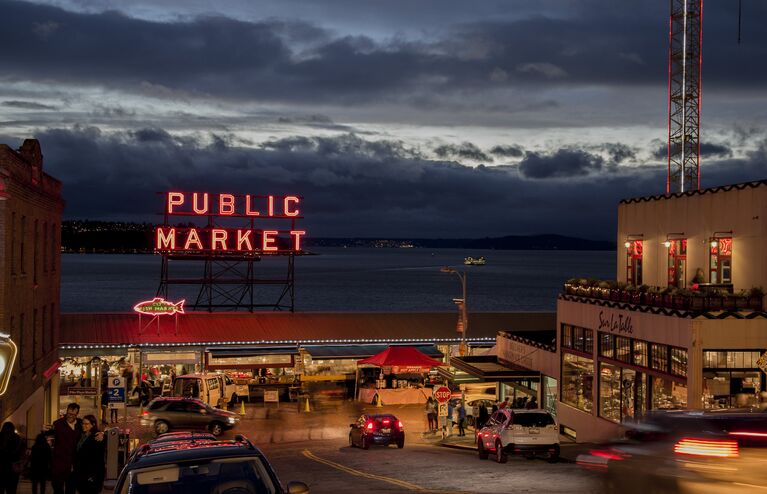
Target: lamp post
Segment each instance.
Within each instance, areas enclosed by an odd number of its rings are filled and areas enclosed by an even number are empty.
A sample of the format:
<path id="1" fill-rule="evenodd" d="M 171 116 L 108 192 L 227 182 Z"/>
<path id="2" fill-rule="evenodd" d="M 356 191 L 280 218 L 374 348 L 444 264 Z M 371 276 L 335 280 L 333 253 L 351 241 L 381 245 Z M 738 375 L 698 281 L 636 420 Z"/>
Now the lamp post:
<path id="1" fill-rule="evenodd" d="M 467 286 L 466 281 L 467 275 L 466 271 L 462 273 L 448 266 L 445 266 L 440 269 L 441 272 L 455 274 L 460 280 L 462 288 L 462 298 L 452 300 L 458 305 L 460 313 L 460 321 L 461 342 L 459 346 L 459 352 L 460 356 L 465 356 L 468 352 L 466 340 L 466 333 L 468 328 L 467 305 L 467 293 L 466 295 Z"/>

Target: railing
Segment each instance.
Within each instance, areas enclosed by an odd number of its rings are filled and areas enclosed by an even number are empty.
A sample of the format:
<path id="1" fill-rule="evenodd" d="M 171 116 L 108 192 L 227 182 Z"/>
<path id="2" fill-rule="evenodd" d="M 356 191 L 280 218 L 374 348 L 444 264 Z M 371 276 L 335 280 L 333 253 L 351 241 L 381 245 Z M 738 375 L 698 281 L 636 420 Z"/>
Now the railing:
<path id="1" fill-rule="evenodd" d="M 727 290 L 693 290 L 652 287 L 605 287 L 598 284 L 570 283 L 564 283 L 564 293 L 589 298 L 674 309 L 706 312 L 721 311 L 738 311 L 742 310 L 763 311 L 763 296 L 760 290 L 753 289 L 748 292 L 736 294 L 727 292 Z"/>

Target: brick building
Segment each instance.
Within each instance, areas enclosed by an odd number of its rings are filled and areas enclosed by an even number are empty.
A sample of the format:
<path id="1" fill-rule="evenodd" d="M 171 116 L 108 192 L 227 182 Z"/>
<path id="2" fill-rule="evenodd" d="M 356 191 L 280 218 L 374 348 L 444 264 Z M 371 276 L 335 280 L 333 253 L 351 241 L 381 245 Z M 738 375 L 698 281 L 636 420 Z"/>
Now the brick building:
<path id="1" fill-rule="evenodd" d="M 60 227 L 64 203 L 61 194 L 61 182 L 42 172 L 43 158 L 39 142 L 28 138 L 17 151 L 0 143 L 0 291 L 0 332 L 8 334 L 18 347 L 18 354 L 7 391 L 0 399 L 0 419 L 12 421 L 21 433 L 31 439 L 43 424 L 50 423 L 57 415 L 58 372 L 58 345 L 60 282 Z"/>

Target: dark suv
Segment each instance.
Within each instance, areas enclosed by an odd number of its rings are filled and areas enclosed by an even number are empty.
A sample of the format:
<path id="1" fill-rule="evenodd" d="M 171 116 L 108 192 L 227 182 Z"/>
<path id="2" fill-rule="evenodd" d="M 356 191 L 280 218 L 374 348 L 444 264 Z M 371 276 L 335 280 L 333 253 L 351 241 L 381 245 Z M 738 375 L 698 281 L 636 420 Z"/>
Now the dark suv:
<path id="1" fill-rule="evenodd" d="M 164 397 L 154 399 L 149 403 L 140 420 L 142 426 L 151 427 L 156 434 L 165 434 L 171 429 L 207 429 L 211 434 L 218 436 L 225 430 L 232 429 L 239 421 L 239 416 L 234 413 L 211 407 L 200 400 L 196 399 L 173 397 Z"/>
<path id="2" fill-rule="evenodd" d="M 243 436 L 237 435 L 234 440 L 228 441 L 174 443 L 146 444 L 139 448 L 122 471 L 115 486 L 114 494 L 259 494 L 266 493 L 285 494 L 301 494 L 310 492 L 307 485 L 300 482 L 290 482 L 284 489 L 272 467 L 262 452 Z"/>

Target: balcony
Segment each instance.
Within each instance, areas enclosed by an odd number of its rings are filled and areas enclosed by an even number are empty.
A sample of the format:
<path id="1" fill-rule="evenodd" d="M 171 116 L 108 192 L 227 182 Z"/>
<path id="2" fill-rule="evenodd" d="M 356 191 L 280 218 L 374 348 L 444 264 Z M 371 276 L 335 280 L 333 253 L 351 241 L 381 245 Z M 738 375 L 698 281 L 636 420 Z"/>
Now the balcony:
<path id="1" fill-rule="evenodd" d="M 564 294 L 601 300 L 664 308 L 698 312 L 737 311 L 762 311 L 764 294 L 761 287 L 754 287 L 749 290 L 743 290 L 734 293 L 731 289 L 723 285 L 700 285 L 697 290 L 683 289 L 672 287 L 657 287 L 644 285 L 636 286 L 614 281 L 587 279 L 572 279 L 564 284 Z"/>

